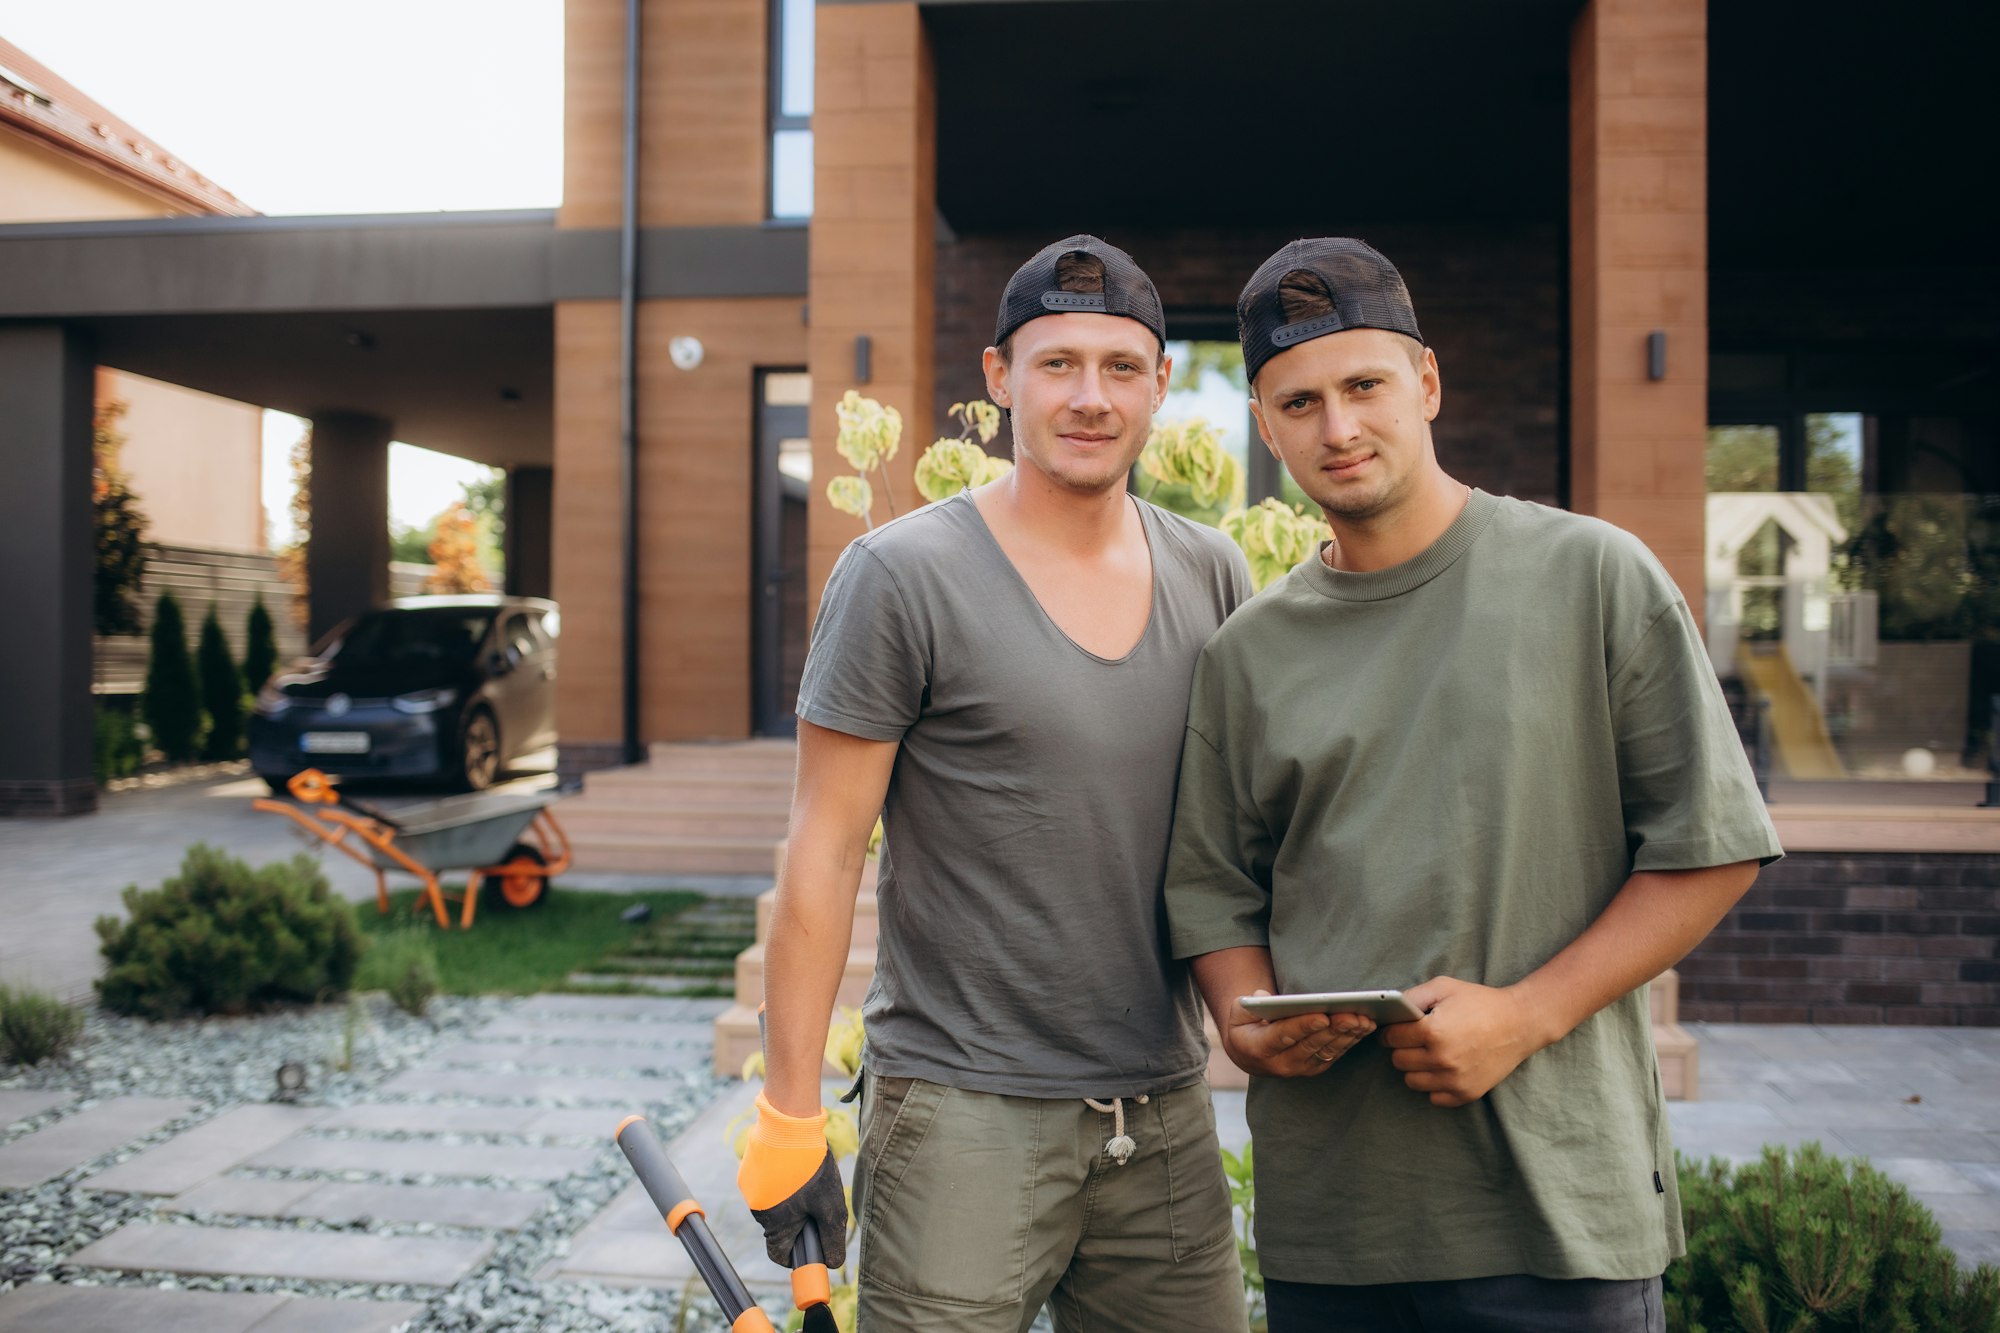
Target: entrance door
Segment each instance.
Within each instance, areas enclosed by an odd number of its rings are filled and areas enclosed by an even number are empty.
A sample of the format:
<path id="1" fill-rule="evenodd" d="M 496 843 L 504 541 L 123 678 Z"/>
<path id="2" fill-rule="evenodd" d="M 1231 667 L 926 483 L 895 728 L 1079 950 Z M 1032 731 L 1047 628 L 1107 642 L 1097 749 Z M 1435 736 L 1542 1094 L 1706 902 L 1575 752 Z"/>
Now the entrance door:
<path id="1" fill-rule="evenodd" d="M 812 461 L 807 431 L 811 379 L 803 370 L 768 370 L 758 372 L 754 494 L 752 730 L 759 736 L 791 736 L 796 734 L 795 706 L 804 663 L 809 628 L 806 617 L 806 499 L 812 479 Z"/>

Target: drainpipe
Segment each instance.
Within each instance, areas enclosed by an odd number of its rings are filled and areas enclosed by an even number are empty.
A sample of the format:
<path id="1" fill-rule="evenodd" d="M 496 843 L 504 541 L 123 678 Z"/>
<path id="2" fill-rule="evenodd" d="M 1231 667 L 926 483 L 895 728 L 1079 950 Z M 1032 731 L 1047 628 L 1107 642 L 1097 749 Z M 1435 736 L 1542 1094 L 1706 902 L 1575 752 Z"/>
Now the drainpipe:
<path id="1" fill-rule="evenodd" d="M 626 0 L 626 43 L 623 204 L 620 243 L 621 351 L 621 427 L 620 462 L 623 517 L 623 594 L 622 617 L 623 667 L 623 763 L 636 764 L 646 758 L 640 735 L 639 643 L 636 322 L 638 263 L 638 160 L 640 81 L 641 0 Z"/>

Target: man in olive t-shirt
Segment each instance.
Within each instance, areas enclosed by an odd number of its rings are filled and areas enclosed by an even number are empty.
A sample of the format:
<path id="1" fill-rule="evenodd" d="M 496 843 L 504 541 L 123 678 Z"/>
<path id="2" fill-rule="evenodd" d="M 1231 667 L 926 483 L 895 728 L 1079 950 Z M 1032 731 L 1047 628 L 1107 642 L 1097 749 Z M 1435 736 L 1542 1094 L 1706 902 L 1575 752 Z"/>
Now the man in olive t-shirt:
<path id="1" fill-rule="evenodd" d="M 1203 651 L 1191 703 L 1166 893 L 1174 951 L 1193 963 L 1231 1059 L 1253 1074 L 1248 1110 L 1257 1150 L 1257 1236 L 1273 1331 L 1661 1328 L 1659 1273 L 1683 1249 L 1673 1158 L 1642 987 L 1700 940 L 1779 850 L 1687 605 L 1639 541 L 1602 522 L 1478 492 L 1442 472 L 1429 435 L 1442 387 L 1400 277 L 1383 256 L 1351 239 L 1288 245 L 1256 272 L 1237 307 L 1257 422 L 1266 444 L 1328 516 L 1336 539 L 1235 615 Z M 1238 1002 L 1247 993 L 1402 988 L 1425 1018 L 1380 1029 L 1354 1014 L 1254 1022 Z"/>

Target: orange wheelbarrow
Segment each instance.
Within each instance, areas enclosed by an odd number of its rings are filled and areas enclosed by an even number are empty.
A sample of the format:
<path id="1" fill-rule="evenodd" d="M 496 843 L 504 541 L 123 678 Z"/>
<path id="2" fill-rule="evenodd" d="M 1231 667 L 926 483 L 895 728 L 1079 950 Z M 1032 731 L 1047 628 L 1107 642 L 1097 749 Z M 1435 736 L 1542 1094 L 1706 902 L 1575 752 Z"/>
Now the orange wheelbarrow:
<path id="1" fill-rule="evenodd" d="M 493 880 L 502 902 L 512 909 L 530 909 L 546 899 L 550 879 L 570 867 L 571 855 L 568 841 L 548 806 L 557 798 L 553 791 L 489 792 L 447 799 L 389 814 L 339 792 L 320 770 L 308 769 L 294 775 L 287 784 L 291 800 L 260 797 L 252 802 L 255 809 L 285 816 L 313 835 L 376 873 L 379 911 L 389 911 L 386 871 L 399 869 L 416 877 L 423 886 L 417 905 L 429 904 L 441 928 L 451 927 L 446 900 L 461 901 L 460 926 L 472 927 L 480 888 Z M 447 893 L 439 879 L 440 870 L 468 869 L 469 878 L 462 893 Z"/>

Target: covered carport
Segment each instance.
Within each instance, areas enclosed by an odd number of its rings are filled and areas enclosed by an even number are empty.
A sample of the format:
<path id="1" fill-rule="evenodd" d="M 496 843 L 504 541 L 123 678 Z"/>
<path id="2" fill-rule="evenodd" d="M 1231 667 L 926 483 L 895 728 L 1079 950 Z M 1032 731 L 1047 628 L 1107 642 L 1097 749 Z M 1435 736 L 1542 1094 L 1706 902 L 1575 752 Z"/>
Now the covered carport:
<path id="1" fill-rule="evenodd" d="M 93 367 L 102 364 L 311 419 L 310 632 L 315 635 L 388 593 L 387 449 L 392 438 L 508 469 L 508 591 L 543 596 L 551 591 L 556 302 L 616 301 L 621 289 L 617 231 L 558 227 L 554 211 L 349 218 L 200 218 L 0 227 L 0 578 L 7 591 L 9 649 L 0 655 L 0 813 L 71 813 L 93 808 L 91 679 Z M 733 295 L 741 287 L 802 286 L 803 235 L 777 236 L 777 248 L 740 228 L 681 228 L 640 233 L 638 297 Z M 601 392 L 617 395 L 616 364 L 606 367 Z"/>

